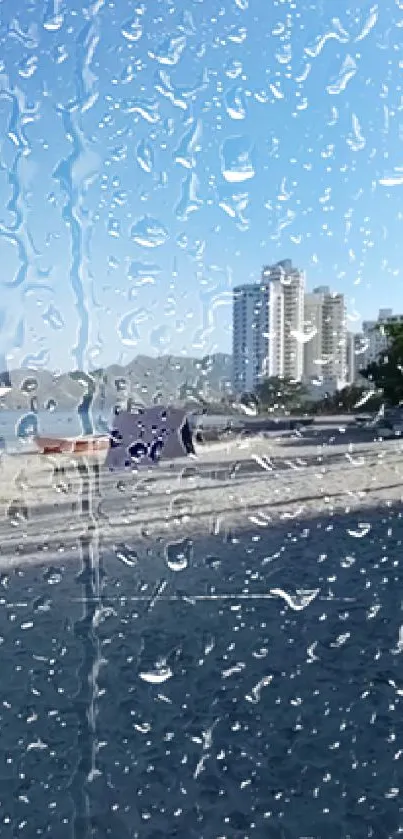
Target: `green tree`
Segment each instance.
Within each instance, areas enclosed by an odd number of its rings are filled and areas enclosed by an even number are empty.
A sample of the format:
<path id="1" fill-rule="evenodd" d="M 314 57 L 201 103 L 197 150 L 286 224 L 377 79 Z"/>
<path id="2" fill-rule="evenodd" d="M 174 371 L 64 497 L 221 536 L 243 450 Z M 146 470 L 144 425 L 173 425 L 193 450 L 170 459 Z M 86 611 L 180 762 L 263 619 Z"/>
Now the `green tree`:
<path id="1" fill-rule="evenodd" d="M 306 400 L 306 390 L 303 384 L 287 378 L 273 377 L 269 377 L 261 382 L 256 389 L 256 395 L 262 410 L 293 412 L 299 410 L 303 407 Z"/>
<path id="2" fill-rule="evenodd" d="M 360 371 L 361 375 L 374 384 L 376 388 L 382 390 L 386 402 L 391 405 L 397 405 L 403 402 L 403 324 L 388 324 L 381 326 L 389 340 L 387 348 L 381 352 L 377 360 L 369 364 L 364 370 Z"/>

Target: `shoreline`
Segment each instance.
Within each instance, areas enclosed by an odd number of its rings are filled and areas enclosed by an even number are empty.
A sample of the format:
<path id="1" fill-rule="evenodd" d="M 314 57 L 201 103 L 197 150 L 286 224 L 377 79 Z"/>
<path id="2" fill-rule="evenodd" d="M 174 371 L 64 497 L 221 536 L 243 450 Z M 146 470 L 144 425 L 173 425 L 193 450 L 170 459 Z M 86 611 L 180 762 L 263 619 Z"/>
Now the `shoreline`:
<path id="1" fill-rule="evenodd" d="M 140 543 L 161 540 L 199 538 L 254 528 L 259 535 L 280 523 L 300 522 L 302 527 L 313 515 L 335 516 L 341 513 L 360 516 L 360 511 L 401 501 L 403 492 L 403 445 L 397 440 L 384 442 L 363 440 L 353 445 L 341 435 L 324 440 L 324 432 L 316 430 L 314 435 L 247 437 L 209 445 L 199 449 L 198 458 L 159 463 L 158 467 L 134 473 L 112 472 L 103 467 L 104 454 L 77 459 L 68 455 L 27 457 L 3 456 L 1 460 L 0 519 L 0 568 L 48 561 L 50 557 L 78 549 L 82 538 L 96 539 L 107 550 L 117 542 Z"/>

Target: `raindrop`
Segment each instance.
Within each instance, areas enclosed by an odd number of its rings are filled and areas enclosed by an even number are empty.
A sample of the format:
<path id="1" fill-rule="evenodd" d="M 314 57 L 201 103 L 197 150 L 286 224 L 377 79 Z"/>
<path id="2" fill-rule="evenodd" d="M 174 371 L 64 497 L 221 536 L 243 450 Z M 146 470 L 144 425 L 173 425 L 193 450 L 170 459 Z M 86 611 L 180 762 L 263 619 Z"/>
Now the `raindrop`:
<path id="1" fill-rule="evenodd" d="M 161 269 L 159 265 L 147 262 L 133 261 L 130 265 L 128 272 L 129 279 L 135 281 L 135 286 L 150 285 L 155 284 L 157 276 L 161 273 Z"/>
<path id="2" fill-rule="evenodd" d="M 62 573 L 57 569 L 51 566 L 46 569 L 43 575 L 43 578 L 48 585 L 55 585 L 59 584 L 62 580 Z"/>
<path id="3" fill-rule="evenodd" d="M 354 59 L 349 55 L 347 55 L 340 70 L 339 76 L 335 80 L 334 82 L 327 86 L 327 92 L 332 95 L 337 95 L 345 90 L 350 80 L 353 78 L 357 71 L 357 65 Z"/>
<path id="4" fill-rule="evenodd" d="M 127 21 L 123 24 L 121 32 L 123 36 L 127 41 L 131 42 L 135 42 L 139 40 L 142 36 L 143 31 L 141 23 L 138 17 L 134 17 L 134 18 Z"/>
<path id="5" fill-rule="evenodd" d="M 290 608 L 296 611 L 301 611 L 307 607 L 316 597 L 318 594 L 320 589 L 308 590 L 297 590 L 295 595 L 291 595 L 280 588 L 270 589 L 271 595 L 283 598 Z"/>
<path id="6" fill-rule="evenodd" d="M 138 553 L 132 548 L 126 544 L 122 543 L 121 544 L 115 545 L 113 549 L 116 557 L 126 565 L 130 567 L 135 567 L 138 563 Z"/>
<path id="7" fill-rule="evenodd" d="M 123 344 L 129 346 L 135 346 L 139 339 L 139 335 L 137 327 L 136 311 L 131 311 L 122 317 L 118 324 L 117 328 L 118 334 Z"/>
<path id="8" fill-rule="evenodd" d="M 361 151 L 365 146 L 366 142 L 362 132 L 361 126 L 357 117 L 354 113 L 352 119 L 352 133 L 347 137 L 346 141 L 349 146 L 354 152 Z"/>
<path id="9" fill-rule="evenodd" d="M 199 183 L 196 175 L 192 172 L 182 183 L 182 191 L 180 200 L 175 210 L 177 218 L 182 221 L 186 221 L 191 213 L 195 212 L 203 205 L 203 201 L 197 196 L 197 191 Z"/>
<path id="10" fill-rule="evenodd" d="M 390 187 L 399 186 L 403 186 L 403 167 L 396 167 L 393 173 L 391 173 L 380 178 L 379 183 L 382 186 Z"/>
<path id="11" fill-rule="evenodd" d="M 22 383 L 20 388 L 22 392 L 26 394 L 30 394 L 36 391 L 38 386 L 38 382 L 36 378 L 32 377 L 27 377 Z"/>
<path id="12" fill-rule="evenodd" d="M 246 696 L 247 701 L 257 704 L 261 698 L 261 692 L 263 688 L 269 686 L 273 679 L 273 675 L 267 675 L 260 680 L 251 690 L 251 694 Z"/>
<path id="13" fill-rule="evenodd" d="M 149 143 L 147 143 L 143 138 L 138 145 L 136 153 L 137 161 L 142 169 L 147 173 L 151 173 L 154 165 L 154 156 L 152 148 Z"/>
<path id="14" fill-rule="evenodd" d="M 371 529 L 371 525 L 368 523 L 359 523 L 357 529 L 352 529 L 348 527 L 347 532 L 350 536 L 357 538 L 364 538 L 369 533 Z"/>
<path id="15" fill-rule="evenodd" d="M 139 675 L 142 680 L 150 684 L 160 684 L 165 682 L 172 677 L 173 673 L 170 667 L 164 666 L 161 665 L 154 670 L 141 672 Z"/>
<path id="16" fill-rule="evenodd" d="M 63 328 L 65 324 L 62 316 L 58 310 L 51 304 L 43 315 L 44 322 L 52 328 L 56 330 Z"/>
<path id="17" fill-rule="evenodd" d="M 310 58 L 314 58 L 318 57 L 328 40 L 336 40 L 340 43 L 347 43 L 349 39 L 349 35 L 343 28 L 338 18 L 334 18 L 332 21 L 333 29 L 330 30 L 317 38 L 314 44 L 305 48 L 305 52 Z"/>
<path id="18" fill-rule="evenodd" d="M 236 26 L 232 26 L 228 38 L 229 41 L 236 44 L 243 44 L 247 37 L 247 30 L 245 27 L 241 27 L 237 28 Z"/>
<path id="19" fill-rule="evenodd" d="M 225 71 L 227 77 L 233 79 L 237 78 L 241 75 L 243 71 L 243 67 L 240 61 L 236 60 L 232 60 L 228 65 Z"/>
<path id="20" fill-rule="evenodd" d="M 64 18 L 62 14 L 56 14 L 44 19 L 43 26 L 45 30 L 54 32 L 60 30 L 63 24 Z"/>
<path id="21" fill-rule="evenodd" d="M 159 64 L 173 66 L 178 63 L 186 46 L 186 37 L 183 35 L 176 37 L 167 37 L 159 46 L 155 53 L 150 51 L 149 56 L 155 59 Z"/>
<path id="22" fill-rule="evenodd" d="M 208 555 L 204 560 L 206 567 L 210 568 L 216 571 L 220 569 L 222 564 L 222 562 L 218 557 L 211 555 L 212 556 Z"/>
<path id="23" fill-rule="evenodd" d="M 171 329 L 167 326 L 161 326 L 151 331 L 150 336 L 150 343 L 152 347 L 158 350 L 162 350 L 167 349 L 171 341 Z"/>
<path id="24" fill-rule="evenodd" d="M 229 90 L 226 95 L 225 100 L 226 109 L 229 116 L 234 120 L 243 120 L 246 116 L 246 104 L 245 95 L 241 87 L 234 87 Z"/>
<path id="25" fill-rule="evenodd" d="M 195 154 L 199 147 L 202 131 L 202 125 L 200 120 L 192 120 L 190 126 L 180 139 L 179 144 L 174 154 L 174 158 L 175 162 L 181 165 L 185 168 L 190 169 L 195 166 Z"/>
<path id="26" fill-rule="evenodd" d="M 235 223 L 239 230 L 246 231 L 249 227 L 249 221 L 244 215 L 245 210 L 248 208 L 249 202 L 249 197 L 248 193 L 233 193 L 225 195 L 223 194 L 219 202 L 219 206 Z"/>
<path id="27" fill-rule="evenodd" d="M 128 450 L 128 453 L 132 461 L 138 463 L 142 461 L 143 459 L 147 457 L 148 453 L 148 446 L 144 442 L 140 441 L 136 441 L 135 443 L 131 444 Z"/>
<path id="28" fill-rule="evenodd" d="M 38 63 L 38 59 L 37 56 L 30 56 L 21 63 L 19 69 L 19 75 L 22 77 L 27 79 L 33 76 L 36 71 Z"/>
<path id="29" fill-rule="evenodd" d="M 196 31 L 196 28 L 193 20 L 191 11 L 185 9 L 180 17 L 180 22 L 177 29 L 183 30 L 185 33 L 192 34 Z"/>
<path id="30" fill-rule="evenodd" d="M 126 109 L 126 113 L 132 113 L 140 115 L 147 123 L 152 124 L 159 122 L 160 118 L 158 110 L 158 104 L 155 100 L 141 99 L 135 99 L 127 103 Z"/>
<path id="31" fill-rule="evenodd" d="M 26 523 L 28 520 L 28 508 L 24 503 L 19 500 L 14 500 L 9 504 L 7 511 L 7 516 L 12 526 L 16 527 L 22 523 Z"/>
<path id="32" fill-rule="evenodd" d="M 52 602 L 51 600 L 43 597 L 39 597 L 34 601 L 33 606 L 33 611 L 36 613 L 47 612 L 51 610 Z"/>
<path id="33" fill-rule="evenodd" d="M 317 334 L 318 329 L 315 326 L 310 329 L 302 332 L 297 330 L 290 330 L 290 336 L 294 338 L 299 343 L 303 344 L 307 343 L 313 339 Z"/>
<path id="34" fill-rule="evenodd" d="M 49 352 L 46 350 L 42 350 L 35 354 L 30 354 L 24 357 L 21 364 L 22 367 L 34 369 L 45 368 L 49 363 Z"/>
<path id="35" fill-rule="evenodd" d="M 401 625 L 399 629 L 398 640 L 396 646 L 392 651 L 392 654 L 396 655 L 401 653 L 402 651 L 403 653 L 403 625 Z"/>
<path id="36" fill-rule="evenodd" d="M 250 142 L 244 137 L 238 136 L 229 138 L 223 143 L 221 150 L 222 175 L 227 182 L 232 183 L 238 183 L 254 178 L 255 172 L 250 155 Z"/>
<path id="37" fill-rule="evenodd" d="M 193 543 L 190 539 L 186 539 L 179 543 L 171 543 L 165 547 L 165 558 L 168 568 L 173 571 L 178 572 L 186 569 L 191 561 L 193 554 Z"/>
<path id="38" fill-rule="evenodd" d="M 29 413 L 20 418 L 16 426 L 16 437 L 22 439 L 28 439 L 37 436 L 38 432 L 38 416 L 34 413 Z"/>
<path id="39" fill-rule="evenodd" d="M 365 39 L 370 33 L 376 24 L 378 19 L 378 6 L 376 5 L 370 9 L 369 15 L 361 31 L 355 40 L 359 42 Z"/>
<path id="40" fill-rule="evenodd" d="M 145 216 L 134 224 L 131 230 L 131 235 L 136 244 L 148 248 L 154 248 L 163 245 L 168 239 L 168 231 L 159 221 L 151 217 Z"/>

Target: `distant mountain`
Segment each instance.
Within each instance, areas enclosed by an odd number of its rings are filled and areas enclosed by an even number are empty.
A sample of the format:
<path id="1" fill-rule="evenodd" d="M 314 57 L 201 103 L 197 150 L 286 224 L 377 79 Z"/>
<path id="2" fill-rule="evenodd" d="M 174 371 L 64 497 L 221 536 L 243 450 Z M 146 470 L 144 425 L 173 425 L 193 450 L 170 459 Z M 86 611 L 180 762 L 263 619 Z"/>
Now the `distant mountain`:
<path id="1" fill-rule="evenodd" d="M 182 403 L 188 403 L 195 400 L 217 403 L 230 390 L 232 360 L 230 355 L 216 354 L 201 359 L 171 356 L 158 357 L 138 356 L 126 366 L 114 365 L 86 374 L 78 371 L 57 376 L 46 370 L 19 369 L 10 371 L 9 376 L 12 388 L 7 394 L 0 390 L 0 405 L 4 408 L 14 410 L 29 409 L 33 399 L 39 410 L 52 407 L 57 410 L 75 410 L 80 404 L 89 388 L 93 393 L 93 406 L 95 410 L 107 410 L 126 395 L 134 400 L 148 406 L 156 401 Z M 8 374 L 0 375 L 0 380 L 8 381 Z"/>

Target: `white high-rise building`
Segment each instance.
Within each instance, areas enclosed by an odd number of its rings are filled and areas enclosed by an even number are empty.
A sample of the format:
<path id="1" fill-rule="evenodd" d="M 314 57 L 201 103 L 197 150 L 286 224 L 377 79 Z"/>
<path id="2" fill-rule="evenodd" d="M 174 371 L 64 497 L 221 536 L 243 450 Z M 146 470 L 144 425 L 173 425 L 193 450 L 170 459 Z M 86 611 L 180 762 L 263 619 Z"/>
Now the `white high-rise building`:
<path id="1" fill-rule="evenodd" d="M 304 331 L 305 335 L 304 346 L 304 378 L 310 380 L 316 380 L 322 376 L 323 366 L 323 342 L 322 338 L 323 330 L 323 323 L 324 295 L 317 292 L 306 294 L 304 302 Z"/>
<path id="2" fill-rule="evenodd" d="M 269 295 L 268 290 L 259 284 L 251 284 L 235 287 L 233 297 L 233 387 L 235 392 L 239 394 L 253 391 L 261 379 L 265 370 L 268 348 Z"/>
<path id="3" fill-rule="evenodd" d="M 363 329 L 364 361 L 363 367 L 377 360 L 380 354 L 387 349 L 388 343 L 388 337 L 383 327 L 389 325 L 403 322 L 403 315 L 394 315 L 392 309 L 380 309 L 377 321 L 367 321 L 363 322 Z"/>
<path id="4" fill-rule="evenodd" d="M 234 289 L 233 314 L 233 386 L 236 393 L 253 391 L 263 378 L 275 376 L 297 380 L 301 380 L 303 373 L 303 345 L 302 341 L 304 314 L 304 275 L 294 268 L 289 259 L 272 266 L 267 266 L 263 269 L 261 283 L 257 284 L 239 286 Z"/>
<path id="5" fill-rule="evenodd" d="M 347 337 L 344 295 L 332 293 L 327 285 L 315 289 L 312 293 L 305 295 L 304 320 L 305 341 L 304 346 L 304 379 L 308 381 L 321 380 L 335 389 L 344 385 L 348 379 L 347 362 Z"/>
<path id="6" fill-rule="evenodd" d="M 303 378 L 303 361 L 304 357 L 303 344 L 305 275 L 293 266 L 291 260 L 283 260 L 271 266 L 264 267 L 262 273 L 262 283 L 269 286 L 269 337 L 268 368 L 267 375 L 299 381 Z"/>
<path id="7" fill-rule="evenodd" d="M 359 367 L 357 364 L 356 351 L 356 335 L 353 333 L 348 331 L 346 336 L 347 340 L 346 353 L 346 383 L 350 385 L 354 384 L 357 378 Z"/>

